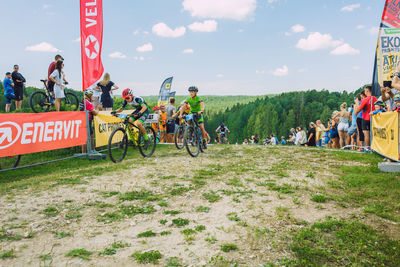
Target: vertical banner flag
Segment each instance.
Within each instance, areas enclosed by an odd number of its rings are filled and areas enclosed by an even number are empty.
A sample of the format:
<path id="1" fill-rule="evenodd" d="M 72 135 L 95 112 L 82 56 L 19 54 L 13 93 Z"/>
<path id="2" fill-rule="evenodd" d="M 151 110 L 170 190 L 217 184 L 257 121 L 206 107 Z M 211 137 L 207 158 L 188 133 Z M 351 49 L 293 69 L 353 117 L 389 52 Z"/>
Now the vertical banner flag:
<path id="1" fill-rule="evenodd" d="M 380 88 L 383 84 L 383 81 L 387 81 L 391 80 L 391 75 L 398 70 L 400 59 L 400 17 L 399 19 L 400 11 L 400 0 L 386 0 L 379 31 L 378 40 L 375 58 L 375 62 L 373 80 L 373 95 L 380 95 Z"/>
<path id="2" fill-rule="evenodd" d="M 167 105 L 170 98 L 175 96 L 175 92 L 170 93 L 173 77 L 168 77 L 162 84 L 159 93 L 158 105 Z"/>
<path id="3" fill-rule="evenodd" d="M 83 90 L 88 88 L 101 78 L 104 71 L 103 65 L 101 59 L 102 42 L 103 32 L 103 19 L 102 0 L 80 0 L 80 18 L 81 40 L 81 50 L 82 70 Z"/>

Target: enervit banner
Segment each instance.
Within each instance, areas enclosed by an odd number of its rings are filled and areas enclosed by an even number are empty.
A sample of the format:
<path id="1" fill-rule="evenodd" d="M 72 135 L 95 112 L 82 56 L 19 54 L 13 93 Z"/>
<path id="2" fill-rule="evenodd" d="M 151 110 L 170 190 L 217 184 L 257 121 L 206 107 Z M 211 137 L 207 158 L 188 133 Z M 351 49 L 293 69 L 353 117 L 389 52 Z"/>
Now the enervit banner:
<path id="1" fill-rule="evenodd" d="M 103 19 L 102 0 L 80 0 L 80 18 L 81 40 L 81 50 L 82 70 L 83 90 L 88 88 L 101 78 L 104 71 L 104 69 L 101 58 L 103 30 Z"/>
<path id="2" fill-rule="evenodd" d="M 399 112 L 387 112 L 385 113 L 379 113 L 372 116 L 372 135 L 373 133 L 372 149 L 381 154 L 396 161 L 399 160 Z"/>
<path id="3" fill-rule="evenodd" d="M 102 111 L 98 115 L 94 116 L 95 137 L 96 141 L 96 147 L 99 147 L 108 145 L 110 135 L 115 129 L 119 127 L 123 127 L 122 119 L 111 115 L 110 112 Z M 154 114 L 150 114 L 148 118 L 144 123 L 158 123 L 158 115 Z M 121 113 L 126 114 L 131 114 L 134 110 L 126 110 Z M 137 128 L 132 129 L 135 131 Z"/>
<path id="4" fill-rule="evenodd" d="M 85 112 L 51 112 L 49 113 L 40 113 L 0 114 L 0 157 L 19 155 L 45 151 L 71 147 L 85 144 L 87 139 Z"/>

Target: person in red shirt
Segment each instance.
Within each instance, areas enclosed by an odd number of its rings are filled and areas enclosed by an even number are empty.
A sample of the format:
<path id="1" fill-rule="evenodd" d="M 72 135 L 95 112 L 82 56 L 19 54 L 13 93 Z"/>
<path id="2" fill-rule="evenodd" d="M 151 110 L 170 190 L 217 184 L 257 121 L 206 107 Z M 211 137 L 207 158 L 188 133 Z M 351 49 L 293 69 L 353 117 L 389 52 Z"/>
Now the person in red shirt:
<path id="1" fill-rule="evenodd" d="M 364 90 L 367 97 L 362 100 L 361 104 L 358 103 L 358 101 L 355 101 L 355 110 L 356 116 L 361 110 L 363 111 L 362 120 L 362 128 L 364 135 L 365 140 L 365 144 L 368 148 L 370 145 L 370 120 L 371 116 L 370 113 L 375 110 L 375 106 L 373 105 L 377 100 L 376 96 L 372 96 L 372 87 L 370 86 L 366 86 Z"/>
<path id="2" fill-rule="evenodd" d="M 94 150 L 94 144 L 93 131 L 92 124 L 93 120 L 93 116 L 97 115 L 99 112 L 98 110 L 94 109 L 94 107 L 92 103 L 91 103 L 93 95 L 93 91 L 91 89 L 87 89 L 84 94 L 85 96 L 84 101 L 86 108 L 86 109 L 89 113 L 89 123 L 92 147 Z M 86 145 L 82 145 L 82 153 L 86 153 Z"/>
<path id="3" fill-rule="evenodd" d="M 54 98 L 54 86 L 55 84 L 52 80 L 51 82 L 50 75 L 54 72 L 56 65 L 57 61 L 62 60 L 64 60 L 62 56 L 58 54 L 58 55 L 55 56 L 55 60 L 52 62 L 50 64 L 48 68 L 48 85 L 47 83 L 48 88 Z"/>

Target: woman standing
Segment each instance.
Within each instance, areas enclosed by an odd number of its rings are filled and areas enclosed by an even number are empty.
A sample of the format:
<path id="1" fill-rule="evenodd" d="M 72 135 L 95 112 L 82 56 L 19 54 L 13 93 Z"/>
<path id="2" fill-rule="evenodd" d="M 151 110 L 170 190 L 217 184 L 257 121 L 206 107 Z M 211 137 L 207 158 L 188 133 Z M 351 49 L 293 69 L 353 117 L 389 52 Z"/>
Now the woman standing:
<path id="1" fill-rule="evenodd" d="M 65 85 L 66 84 L 69 84 L 68 83 L 65 78 L 65 73 L 61 70 L 64 68 L 64 64 L 62 60 L 58 60 L 60 61 L 57 61 L 55 69 L 52 73 L 49 78 L 51 81 L 55 83 L 54 87 L 55 101 L 55 105 L 56 111 L 60 111 L 61 100 L 65 97 L 64 92 L 64 88 L 63 81 Z"/>
<path id="2" fill-rule="evenodd" d="M 339 123 L 337 127 L 338 132 L 339 134 L 340 144 L 340 148 L 344 147 L 344 146 L 349 144 L 346 142 L 348 129 L 349 127 L 349 121 L 351 120 L 350 113 L 345 109 L 347 109 L 347 105 L 346 103 L 342 103 L 340 107 L 341 111 L 335 114 L 332 118 L 334 120 L 337 118 L 339 118 Z"/>
<path id="3" fill-rule="evenodd" d="M 97 85 L 96 90 L 102 92 L 100 99 L 100 109 L 103 109 L 107 111 L 111 111 L 113 107 L 113 99 L 111 96 L 111 91 L 113 90 L 117 90 L 119 87 L 113 83 L 110 79 L 110 77 L 109 73 L 105 73 L 102 81 L 100 81 Z"/>
<path id="4" fill-rule="evenodd" d="M 309 128 L 308 133 L 307 146 L 314 146 L 312 147 L 316 146 L 316 125 L 312 122 L 310 122 L 309 127 L 310 125 L 310 130 Z"/>

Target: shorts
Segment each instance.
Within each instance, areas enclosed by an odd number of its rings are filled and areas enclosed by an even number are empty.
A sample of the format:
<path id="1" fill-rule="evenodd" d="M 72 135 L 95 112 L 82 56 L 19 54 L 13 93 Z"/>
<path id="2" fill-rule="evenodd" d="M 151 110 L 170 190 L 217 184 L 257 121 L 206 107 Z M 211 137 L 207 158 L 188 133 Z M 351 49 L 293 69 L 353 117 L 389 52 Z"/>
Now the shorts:
<path id="1" fill-rule="evenodd" d="M 360 141 L 364 141 L 364 134 L 362 130 L 362 118 L 357 118 L 357 127 L 359 138 Z"/>
<path id="2" fill-rule="evenodd" d="M 329 136 L 325 136 L 324 143 L 327 144 L 331 141 L 330 140 Z"/>
<path id="3" fill-rule="evenodd" d="M 337 129 L 332 129 L 329 131 L 330 137 L 330 139 L 334 139 L 339 137 L 338 134 L 338 133 Z"/>
<path id="4" fill-rule="evenodd" d="M 18 101 L 22 101 L 23 99 L 23 87 L 19 87 L 15 86 L 14 88 L 15 100 Z"/>
<path id="5" fill-rule="evenodd" d="M 55 83 L 53 81 L 49 80 L 48 79 L 48 84 L 47 84 L 49 92 L 54 92 L 54 87 Z"/>
<path id="6" fill-rule="evenodd" d="M 344 123 L 342 122 L 340 123 L 339 123 L 338 127 L 338 131 L 343 131 L 347 132 L 349 127 L 348 123 Z"/>
<path id="7" fill-rule="evenodd" d="M 168 122 L 167 122 L 166 126 L 167 134 L 174 134 L 175 130 L 175 121 L 173 120 Z"/>
<path id="8" fill-rule="evenodd" d="M 15 101 L 16 97 L 14 93 L 8 93 L 10 94 L 6 94 L 5 97 L 5 102 L 6 104 L 10 104 L 12 103 L 12 99 L 14 99 Z"/>
<path id="9" fill-rule="evenodd" d="M 355 125 L 351 125 L 351 126 L 348 130 L 348 135 L 353 135 L 357 130 L 357 126 Z"/>
<path id="10" fill-rule="evenodd" d="M 362 120 L 362 130 L 365 131 L 370 131 L 370 121 L 364 120 Z"/>
<path id="11" fill-rule="evenodd" d="M 135 120 L 138 121 L 142 121 L 140 122 L 144 123 L 149 115 L 149 111 L 147 109 L 142 115 L 142 116 Z M 136 115 L 139 112 L 135 110 L 130 116 Z"/>
<path id="12" fill-rule="evenodd" d="M 204 118 L 203 115 L 200 115 L 200 119 L 199 117 L 197 121 L 199 124 L 204 122 Z M 188 115 L 191 115 L 195 116 L 195 115 L 199 116 L 198 113 L 192 113 Z M 186 120 L 191 120 L 188 118 L 186 118 Z"/>
<path id="13" fill-rule="evenodd" d="M 64 92 L 64 91 L 61 87 L 57 86 L 54 86 L 55 99 L 56 98 L 63 98 L 65 97 Z"/>

